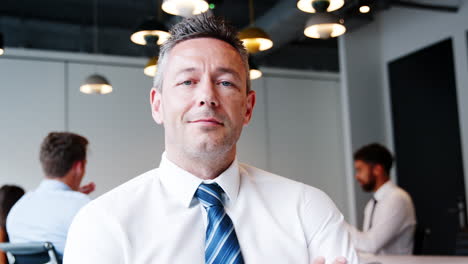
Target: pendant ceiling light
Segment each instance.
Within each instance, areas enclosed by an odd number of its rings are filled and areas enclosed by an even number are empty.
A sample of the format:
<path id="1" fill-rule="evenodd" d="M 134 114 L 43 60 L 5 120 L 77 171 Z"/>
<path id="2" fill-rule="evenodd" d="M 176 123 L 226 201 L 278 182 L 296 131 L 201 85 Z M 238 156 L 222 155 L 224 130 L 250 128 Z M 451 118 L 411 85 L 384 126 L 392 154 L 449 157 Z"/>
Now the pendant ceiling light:
<path id="1" fill-rule="evenodd" d="M 250 67 L 249 74 L 250 80 L 254 80 L 260 78 L 262 75 L 262 73 L 258 67 L 253 60 L 253 58 L 249 56 L 249 69 Z"/>
<path id="2" fill-rule="evenodd" d="M 154 77 L 156 73 L 158 59 L 159 47 L 156 45 L 162 45 L 170 36 L 168 31 L 164 24 L 161 23 L 162 17 L 161 0 L 156 1 L 157 9 L 157 18 L 152 17 L 144 21 L 140 26 L 137 31 L 132 36 L 132 41 L 134 41 L 134 38 L 138 38 L 143 41 L 137 44 L 143 43 L 147 46 L 147 50 L 149 59 L 143 70 L 144 74 L 150 77 Z"/>
<path id="3" fill-rule="evenodd" d="M 174 15 L 182 16 L 184 17 L 188 17 L 206 12 L 209 8 L 209 4 L 203 0 L 164 0 L 162 5 L 162 9 L 167 13 Z"/>
<path id="4" fill-rule="evenodd" d="M 150 77 L 154 77 L 156 73 L 157 68 L 158 56 L 150 58 L 150 59 L 146 65 L 144 69 L 144 74 Z"/>
<path id="5" fill-rule="evenodd" d="M 273 45 L 273 43 L 271 39 L 266 32 L 265 32 L 261 29 L 257 27 L 248 27 L 240 32 L 239 34 L 239 38 L 243 43 L 249 53 L 253 54 L 258 52 L 263 51 L 270 49 Z"/>
<path id="6" fill-rule="evenodd" d="M 250 26 L 243 30 L 239 32 L 239 38 L 243 43 L 249 53 L 252 54 L 270 49 L 273 45 L 273 42 L 267 33 L 260 28 L 254 26 L 254 7 L 253 0 L 249 0 L 249 10 Z"/>
<path id="7" fill-rule="evenodd" d="M 346 29 L 344 25 L 344 21 L 335 15 L 328 13 L 317 13 L 308 20 L 305 28 L 304 33 L 307 37 L 318 39 L 326 39 L 340 36 L 346 32 Z"/>
<path id="8" fill-rule="evenodd" d="M 4 54 L 4 44 L 3 35 L 4 34 L 0 33 L 0 56 Z"/>
<path id="9" fill-rule="evenodd" d="M 359 9 L 360 13 L 361 13 L 365 14 L 370 12 L 370 7 L 368 6 L 361 6 Z"/>
<path id="10" fill-rule="evenodd" d="M 112 87 L 105 77 L 102 76 L 97 74 L 93 74 L 86 78 L 85 82 L 83 84 L 80 88 L 80 92 L 87 94 L 106 94 L 112 92 Z"/>
<path id="11" fill-rule="evenodd" d="M 300 0 L 297 2 L 297 6 L 301 11 L 309 13 L 324 12 L 331 12 L 340 9 L 344 4 L 344 0 Z"/>
<path id="12" fill-rule="evenodd" d="M 166 41 L 170 36 L 166 27 L 163 23 L 159 22 L 157 18 L 153 17 L 149 17 L 142 22 L 131 36 L 131 41 L 136 44 L 143 45 L 151 44 L 156 45 L 160 45 Z"/>
<path id="13" fill-rule="evenodd" d="M 105 94 L 112 93 L 113 89 L 109 82 L 108 82 L 106 78 L 96 73 L 86 78 L 84 83 L 80 87 L 80 92 L 87 94 Z M 93 7 L 94 15 L 94 54 L 97 54 L 98 48 L 98 38 L 97 15 L 97 0 L 94 0 L 94 9 Z"/>
<path id="14" fill-rule="evenodd" d="M 260 70 L 256 69 L 250 69 L 250 80 L 254 80 L 260 78 L 262 76 L 262 72 Z"/>
<path id="15" fill-rule="evenodd" d="M 365 14 L 370 12 L 371 9 L 370 4 L 371 4 L 369 0 L 361 0 L 359 6 L 360 6 L 359 9 L 360 13 L 361 13 Z"/>

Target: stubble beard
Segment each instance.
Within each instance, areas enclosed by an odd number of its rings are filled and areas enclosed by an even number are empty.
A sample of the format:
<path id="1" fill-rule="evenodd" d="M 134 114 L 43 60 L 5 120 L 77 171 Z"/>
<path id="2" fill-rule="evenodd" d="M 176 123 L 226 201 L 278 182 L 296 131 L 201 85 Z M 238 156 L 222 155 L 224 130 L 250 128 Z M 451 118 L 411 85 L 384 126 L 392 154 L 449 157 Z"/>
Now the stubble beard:
<path id="1" fill-rule="evenodd" d="M 372 192 L 374 189 L 376 185 L 376 176 L 371 173 L 369 176 L 369 181 L 366 183 L 365 184 L 361 184 L 362 189 L 366 192 Z"/>
<path id="2" fill-rule="evenodd" d="M 195 145 L 190 144 L 186 144 L 187 148 L 184 149 L 185 154 L 191 157 L 196 160 L 204 161 L 208 161 L 224 160 L 227 155 L 233 150 L 238 139 L 235 132 L 234 132 L 219 139 L 206 139 L 200 142 Z"/>

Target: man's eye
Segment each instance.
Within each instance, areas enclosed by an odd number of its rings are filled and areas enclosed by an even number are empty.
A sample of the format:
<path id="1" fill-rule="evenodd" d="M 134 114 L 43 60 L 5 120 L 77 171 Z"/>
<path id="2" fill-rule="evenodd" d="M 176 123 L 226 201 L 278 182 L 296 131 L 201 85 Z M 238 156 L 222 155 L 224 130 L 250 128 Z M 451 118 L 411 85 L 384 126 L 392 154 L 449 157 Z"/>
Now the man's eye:
<path id="1" fill-rule="evenodd" d="M 186 85 L 192 85 L 193 83 L 193 81 L 189 80 L 185 81 L 181 84 Z"/>
<path id="2" fill-rule="evenodd" d="M 230 82 L 226 81 L 222 81 L 220 84 L 223 86 L 231 86 L 234 85 Z"/>

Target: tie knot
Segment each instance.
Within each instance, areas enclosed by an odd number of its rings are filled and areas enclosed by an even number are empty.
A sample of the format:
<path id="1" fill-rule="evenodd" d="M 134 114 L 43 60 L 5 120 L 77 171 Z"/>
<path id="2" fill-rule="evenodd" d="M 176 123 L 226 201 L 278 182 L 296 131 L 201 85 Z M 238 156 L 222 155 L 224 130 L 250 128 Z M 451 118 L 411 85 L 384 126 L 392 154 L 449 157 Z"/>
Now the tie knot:
<path id="1" fill-rule="evenodd" d="M 222 193 L 224 192 L 220 186 L 217 183 L 207 184 L 202 183 L 198 188 L 195 194 L 195 196 L 202 204 L 205 208 L 206 208 L 214 206 L 223 206 L 222 201 Z"/>

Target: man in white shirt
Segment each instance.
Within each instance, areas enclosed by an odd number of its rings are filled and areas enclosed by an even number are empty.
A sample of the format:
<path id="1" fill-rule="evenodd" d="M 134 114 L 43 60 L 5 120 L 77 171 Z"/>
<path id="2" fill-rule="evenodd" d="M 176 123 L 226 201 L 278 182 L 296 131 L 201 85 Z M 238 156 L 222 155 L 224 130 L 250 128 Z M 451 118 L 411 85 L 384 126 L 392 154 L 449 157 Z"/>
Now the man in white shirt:
<path id="1" fill-rule="evenodd" d="M 414 235 L 416 223 L 415 210 L 412 200 L 408 193 L 390 181 L 389 175 L 393 162 L 392 154 L 382 145 L 374 143 L 363 147 L 354 153 L 356 178 L 365 192 L 374 192 L 373 197 L 365 207 L 363 227 L 361 231 L 352 226 L 348 225 L 353 242 L 358 251 L 372 254 L 399 255 L 407 255 L 412 254 Z"/>
<path id="2" fill-rule="evenodd" d="M 152 114 L 156 123 L 164 125 L 166 150 L 158 167 L 122 185 L 93 201 L 78 214 L 70 230 L 64 258 L 65 264 L 84 263 L 196 263 L 253 263 L 333 263 L 337 264 L 358 262 L 341 214 L 330 199 L 319 190 L 238 162 L 236 155 L 236 145 L 244 125 L 249 124 L 257 96 L 250 88 L 248 56 L 234 29 L 220 18 L 199 15 L 182 21 L 171 29 L 171 38 L 161 46 L 158 69 L 150 96 Z"/>

